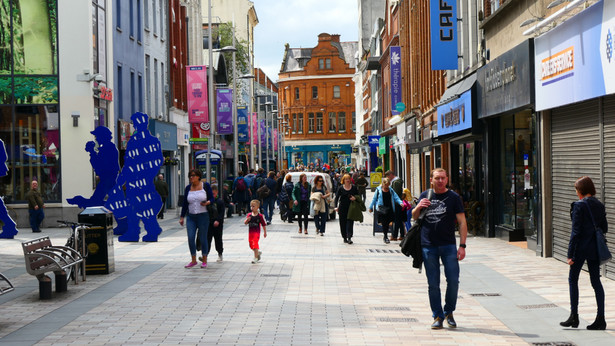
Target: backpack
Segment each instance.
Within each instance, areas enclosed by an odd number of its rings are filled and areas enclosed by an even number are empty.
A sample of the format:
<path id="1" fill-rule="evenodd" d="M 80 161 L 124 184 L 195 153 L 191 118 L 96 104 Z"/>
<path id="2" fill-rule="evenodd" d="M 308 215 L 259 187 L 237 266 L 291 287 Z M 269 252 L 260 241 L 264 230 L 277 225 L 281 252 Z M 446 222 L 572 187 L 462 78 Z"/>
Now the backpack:
<path id="1" fill-rule="evenodd" d="M 236 185 L 236 190 L 240 192 L 242 192 L 246 190 L 247 186 L 245 182 L 244 178 L 239 178 Z"/>
<path id="2" fill-rule="evenodd" d="M 254 182 L 254 187 L 253 185 L 254 190 L 258 190 L 264 183 L 264 178 L 259 176 L 257 176 Z"/>
<path id="3" fill-rule="evenodd" d="M 286 203 L 290 201 L 290 200 L 289 196 L 285 188 L 282 188 L 280 192 L 279 193 L 278 197 L 280 201 Z"/>
<path id="4" fill-rule="evenodd" d="M 271 192 L 269 188 L 265 185 L 262 185 L 261 187 L 257 189 L 257 193 L 258 193 L 260 199 L 268 198 Z"/>

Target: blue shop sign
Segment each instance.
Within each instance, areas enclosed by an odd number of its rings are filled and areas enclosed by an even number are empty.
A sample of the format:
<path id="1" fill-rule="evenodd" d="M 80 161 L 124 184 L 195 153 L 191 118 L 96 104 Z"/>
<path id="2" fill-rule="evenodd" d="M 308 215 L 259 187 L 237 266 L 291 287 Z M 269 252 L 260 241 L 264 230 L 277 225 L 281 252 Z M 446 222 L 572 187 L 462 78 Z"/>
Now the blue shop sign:
<path id="1" fill-rule="evenodd" d="M 379 140 L 380 136 L 368 136 L 368 137 L 370 152 L 377 152 L 379 147 Z"/>
<path id="2" fill-rule="evenodd" d="M 471 90 L 468 90 L 462 94 L 456 99 L 441 106 L 437 107 L 438 121 L 437 120 L 438 128 L 438 136 L 449 134 L 472 128 L 472 113 Z"/>
<path id="3" fill-rule="evenodd" d="M 159 121 L 154 119 L 150 119 L 148 127 L 150 132 L 160 140 L 161 147 L 163 151 L 177 151 L 177 129 L 176 124 Z"/>

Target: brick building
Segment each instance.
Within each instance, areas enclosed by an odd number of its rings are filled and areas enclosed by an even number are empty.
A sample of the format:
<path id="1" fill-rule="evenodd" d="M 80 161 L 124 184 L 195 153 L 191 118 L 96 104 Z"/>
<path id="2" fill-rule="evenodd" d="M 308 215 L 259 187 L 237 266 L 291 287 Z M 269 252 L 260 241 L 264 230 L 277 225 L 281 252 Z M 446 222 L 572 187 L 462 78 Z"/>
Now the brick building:
<path id="1" fill-rule="evenodd" d="M 318 45 L 313 48 L 291 48 L 287 44 L 278 80 L 280 105 L 279 110 L 290 127 L 285 134 L 285 167 L 310 164 L 308 163 L 322 164 L 326 163 L 334 167 L 352 163 L 350 157 L 355 137 L 355 107 L 353 75 L 356 64 L 355 57 L 358 47 L 358 42 L 340 42 L 340 36 L 323 33 L 318 36 Z"/>

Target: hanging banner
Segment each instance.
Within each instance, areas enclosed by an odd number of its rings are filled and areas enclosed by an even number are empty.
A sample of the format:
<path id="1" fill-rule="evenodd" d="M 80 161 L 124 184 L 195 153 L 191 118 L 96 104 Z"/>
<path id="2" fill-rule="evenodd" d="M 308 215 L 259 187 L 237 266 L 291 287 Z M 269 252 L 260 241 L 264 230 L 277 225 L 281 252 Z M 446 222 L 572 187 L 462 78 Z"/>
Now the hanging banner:
<path id="1" fill-rule="evenodd" d="M 251 129 L 252 127 L 251 134 L 250 143 L 256 145 L 258 144 L 258 130 L 257 117 L 257 113 L 253 112 L 251 116 L 252 119 L 251 124 Z"/>
<path id="2" fill-rule="evenodd" d="M 233 133 L 232 113 L 233 101 L 233 89 L 224 88 L 222 89 L 217 89 L 216 92 L 217 114 L 218 134 L 224 135 Z"/>
<path id="3" fill-rule="evenodd" d="M 277 129 L 274 129 L 273 132 L 274 133 L 273 138 L 274 138 L 273 142 L 274 148 L 278 148 L 278 142 L 279 138 L 278 140 L 279 133 Z"/>
<path id="4" fill-rule="evenodd" d="M 458 70 L 458 65 L 457 27 L 457 0 L 431 0 L 430 7 L 431 37 L 431 70 Z"/>
<path id="5" fill-rule="evenodd" d="M 209 123 L 208 104 L 207 77 L 206 66 L 186 66 L 187 94 L 188 107 L 189 123 Z"/>
<path id="6" fill-rule="evenodd" d="M 244 143 L 249 141 L 249 130 L 248 123 L 247 106 L 237 106 L 237 115 L 238 137 L 238 142 Z"/>
<path id="7" fill-rule="evenodd" d="M 402 78 L 401 69 L 401 51 L 400 46 L 390 46 L 390 67 L 391 89 L 391 107 L 392 115 L 397 115 L 401 113 L 397 109 L 397 105 L 402 103 L 401 76 Z"/>
<path id="8" fill-rule="evenodd" d="M 260 140 L 261 146 L 267 147 L 266 146 L 266 132 L 265 120 L 260 120 Z"/>

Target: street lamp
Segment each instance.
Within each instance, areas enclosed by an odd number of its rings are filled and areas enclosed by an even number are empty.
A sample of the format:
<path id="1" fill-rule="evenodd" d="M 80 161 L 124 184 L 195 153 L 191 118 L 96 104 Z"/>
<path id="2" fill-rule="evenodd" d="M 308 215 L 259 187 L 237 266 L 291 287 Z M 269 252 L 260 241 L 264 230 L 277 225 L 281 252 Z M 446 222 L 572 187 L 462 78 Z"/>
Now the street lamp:
<path id="1" fill-rule="evenodd" d="M 252 92 L 251 92 L 249 105 L 248 110 L 248 124 L 249 128 L 250 148 L 250 156 L 249 154 L 250 162 L 250 167 L 255 167 L 254 161 L 255 157 L 254 152 L 255 151 L 254 144 L 252 117 L 254 96 Z M 237 78 L 241 79 L 255 79 L 255 76 L 252 74 L 245 74 Z M 251 86 L 250 90 L 253 91 L 253 85 L 251 82 Z M 246 173 L 248 172 L 243 172 Z"/>

